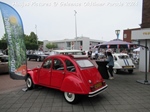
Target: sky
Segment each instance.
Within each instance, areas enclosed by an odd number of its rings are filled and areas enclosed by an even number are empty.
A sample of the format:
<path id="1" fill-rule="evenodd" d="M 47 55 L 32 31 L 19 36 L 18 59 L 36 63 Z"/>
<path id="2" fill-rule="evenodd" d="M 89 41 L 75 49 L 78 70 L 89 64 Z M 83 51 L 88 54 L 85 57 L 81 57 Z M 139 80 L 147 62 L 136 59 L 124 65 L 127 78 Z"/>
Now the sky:
<path id="1" fill-rule="evenodd" d="M 123 30 L 127 29 L 138 28 L 139 28 L 142 21 L 142 0 L 1 0 L 1 2 L 3 2 L 13 7 L 18 12 L 22 19 L 24 31 L 24 34 L 28 35 L 32 32 L 34 32 L 38 35 L 38 39 L 41 41 L 45 40 L 54 41 L 52 40 L 75 39 L 77 33 L 77 36 L 78 37 L 88 37 L 91 39 L 101 40 L 105 41 L 109 41 L 117 38 L 115 31 L 116 30 L 120 30 L 119 39 L 123 39 Z M 5 31 L 3 22 L 1 14 L 0 15 L 0 38 L 4 35 Z M 76 26 L 78 27 L 75 27 L 75 16 L 76 18 Z M 75 15 L 75 11 L 77 12 Z"/>

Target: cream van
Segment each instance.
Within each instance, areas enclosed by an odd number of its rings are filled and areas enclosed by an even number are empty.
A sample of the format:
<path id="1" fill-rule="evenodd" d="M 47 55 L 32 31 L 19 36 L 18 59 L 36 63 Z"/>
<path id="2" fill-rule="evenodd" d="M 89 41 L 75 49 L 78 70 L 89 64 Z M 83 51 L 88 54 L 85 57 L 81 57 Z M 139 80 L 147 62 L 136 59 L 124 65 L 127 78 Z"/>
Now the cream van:
<path id="1" fill-rule="evenodd" d="M 83 53 L 83 51 L 79 50 L 54 50 L 50 53 L 52 53 L 52 55 L 57 54 L 65 54 L 68 55 L 66 54 L 78 55 L 82 55 Z"/>

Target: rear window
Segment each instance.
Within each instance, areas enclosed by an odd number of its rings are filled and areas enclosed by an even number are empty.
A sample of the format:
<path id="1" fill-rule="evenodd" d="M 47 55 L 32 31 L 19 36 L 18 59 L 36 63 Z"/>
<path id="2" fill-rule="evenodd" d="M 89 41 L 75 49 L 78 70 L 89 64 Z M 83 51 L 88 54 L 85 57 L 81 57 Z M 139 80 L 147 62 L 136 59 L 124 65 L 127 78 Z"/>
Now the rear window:
<path id="1" fill-rule="evenodd" d="M 77 62 L 79 66 L 84 68 L 85 67 L 93 67 L 94 66 L 93 63 L 92 64 L 89 60 L 85 59 L 82 59 L 84 60 L 76 60 L 76 62 Z"/>
<path id="2" fill-rule="evenodd" d="M 120 55 L 119 57 L 118 55 L 119 59 L 129 59 L 129 56 L 127 55 Z"/>

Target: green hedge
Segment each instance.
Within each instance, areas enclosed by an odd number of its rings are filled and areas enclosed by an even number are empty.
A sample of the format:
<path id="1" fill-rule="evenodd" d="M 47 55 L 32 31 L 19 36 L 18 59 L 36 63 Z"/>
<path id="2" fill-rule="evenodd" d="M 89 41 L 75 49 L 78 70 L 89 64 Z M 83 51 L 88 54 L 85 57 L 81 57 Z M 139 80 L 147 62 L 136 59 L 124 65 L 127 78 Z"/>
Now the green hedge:
<path id="1" fill-rule="evenodd" d="M 7 44 L 6 41 L 0 40 L 0 49 L 4 49 L 3 50 L 7 48 Z"/>

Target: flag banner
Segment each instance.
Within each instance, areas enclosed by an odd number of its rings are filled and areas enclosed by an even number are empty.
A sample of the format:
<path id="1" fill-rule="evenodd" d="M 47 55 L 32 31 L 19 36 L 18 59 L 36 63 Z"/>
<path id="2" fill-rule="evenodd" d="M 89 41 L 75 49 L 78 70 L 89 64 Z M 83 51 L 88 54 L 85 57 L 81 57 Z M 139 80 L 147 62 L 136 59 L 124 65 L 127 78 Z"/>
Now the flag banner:
<path id="1" fill-rule="evenodd" d="M 117 48 L 120 48 L 120 45 L 118 43 Z"/>
<path id="2" fill-rule="evenodd" d="M 0 9 L 2 16 L 2 17 L 4 24 L 5 31 L 7 39 L 8 53 L 9 61 L 8 59 L 9 67 L 9 73 L 11 78 L 14 79 L 24 79 L 27 73 L 27 68 L 26 53 L 26 49 L 24 41 L 24 33 L 22 21 L 20 16 L 16 10 L 14 8 L 7 4 L 2 2 L 0 2 Z"/>
<path id="3" fill-rule="evenodd" d="M 128 50 L 130 47 L 129 43 L 127 46 Z"/>
<path id="4" fill-rule="evenodd" d="M 107 45 L 107 49 L 108 48 L 111 46 Z"/>

